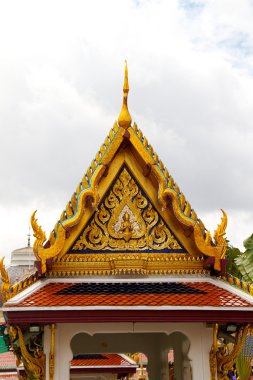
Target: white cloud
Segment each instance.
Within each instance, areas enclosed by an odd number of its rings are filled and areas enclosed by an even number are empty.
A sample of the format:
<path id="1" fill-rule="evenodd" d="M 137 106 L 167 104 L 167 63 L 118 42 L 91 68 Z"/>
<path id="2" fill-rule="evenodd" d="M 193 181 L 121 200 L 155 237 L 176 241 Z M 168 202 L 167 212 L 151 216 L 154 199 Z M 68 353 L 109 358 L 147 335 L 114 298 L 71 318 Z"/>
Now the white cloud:
<path id="1" fill-rule="evenodd" d="M 9 2 L 0 1 L 0 88 L 1 155 L 0 170 L 1 221 L 0 256 L 19 246 L 27 233 L 27 220 L 34 208 L 39 208 L 39 217 L 45 229 L 51 229 L 117 116 L 121 106 L 121 94 L 124 58 L 128 59 L 130 84 L 129 105 L 132 116 L 156 150 L 195 209 L 201 213 L 208 228 L 209 215 L 223 207 L 232 215 L 229 230 L 238 245 L 253 229 L 253 180 L 252 176 L 253 116 L 253 52 L 251 44 L 253 33 L 252 17 L 253 7 L 251 0 L 199 1 L 181 0 L 105 1 L 22 1 L 14 0 Z"/>

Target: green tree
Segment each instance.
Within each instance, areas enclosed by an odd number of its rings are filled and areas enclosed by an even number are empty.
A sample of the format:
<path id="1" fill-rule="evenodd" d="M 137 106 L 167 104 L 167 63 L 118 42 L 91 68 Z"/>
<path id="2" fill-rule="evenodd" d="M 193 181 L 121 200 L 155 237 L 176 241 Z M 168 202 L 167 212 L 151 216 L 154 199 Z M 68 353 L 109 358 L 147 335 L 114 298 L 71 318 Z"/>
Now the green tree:
<path id="1" fill-rule="evenodd" d="M 238 375 L 240 380 L 248 380 L 250 379 L 251 371 L 251 357 L 245 356 L 241 354 L 236 358 L 236 367 Z"/>
<path id="2" fill-rule="evenodd" d="M 236 265 L 235 259 L 239 257 L 242 253 L 239 249 L 230 245 L 229 240 L 227 243 L 227 250 L 226 255 L 227 263 L 226 268 L 227 272 L 233 276 L 241 279 L 242 277 L 242 276 L 239 269 L 237 263 Z"/>
<path id="3" fill-rule="evenodd" d="M 235 263 L 237 266 L 241 274 L 242 278 L 245 282 L 250 282 L 250 284 L 253 280 L 253 233 L 251 236 L 244 241 L 245 252 L 235 258 Z"/>

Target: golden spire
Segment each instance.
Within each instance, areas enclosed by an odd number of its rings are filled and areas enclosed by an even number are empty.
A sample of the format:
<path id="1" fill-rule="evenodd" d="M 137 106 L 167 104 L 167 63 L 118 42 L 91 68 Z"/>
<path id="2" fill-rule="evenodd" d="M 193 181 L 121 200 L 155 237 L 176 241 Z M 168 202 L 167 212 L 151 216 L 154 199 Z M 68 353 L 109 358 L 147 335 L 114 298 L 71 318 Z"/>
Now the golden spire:
<path id="1" fill-rule="evenodd" d="M 123 102 L 121 110 L 118 118 L 118 122 L 119 126 L 125 129 L 128 129 L 131 125 L 132 119 L 130 114 L 128 110 L 127 103 L 127 99 L 129 90 L 128 77 L 128 72 L 127 61 L 125 61 L 125 74 L 124 78 L 123 95 Z"/>

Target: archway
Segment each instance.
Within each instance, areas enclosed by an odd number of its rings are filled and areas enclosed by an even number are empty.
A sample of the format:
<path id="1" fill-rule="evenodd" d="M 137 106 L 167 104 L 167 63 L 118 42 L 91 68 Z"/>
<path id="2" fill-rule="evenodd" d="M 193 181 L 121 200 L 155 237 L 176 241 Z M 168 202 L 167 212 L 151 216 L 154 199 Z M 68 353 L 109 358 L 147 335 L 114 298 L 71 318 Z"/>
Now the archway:
<path id="1" fill-rule="evenodd" d="M 180 332 L 175 332 L 169 335 L 162 333 L 100 333 L 92 335 L 82 332 L 80 332 L 73 337 L 70 344 L 73 356 L 80 354 L 107 354 L 124 353 L 133 354 L 137 352 L 143 352 L 148 358 L 147 370 L 149 375 L 149 380 L 169 380 L 169 367 L 168 352 L 173 349 L 174 357 L 174 375 L 175 379 L 170 380 L 192 380 L 192 375 L 190 359 L 188 358 L 188 354 L 190 346 L 190 342 L 187 336 Z"/>

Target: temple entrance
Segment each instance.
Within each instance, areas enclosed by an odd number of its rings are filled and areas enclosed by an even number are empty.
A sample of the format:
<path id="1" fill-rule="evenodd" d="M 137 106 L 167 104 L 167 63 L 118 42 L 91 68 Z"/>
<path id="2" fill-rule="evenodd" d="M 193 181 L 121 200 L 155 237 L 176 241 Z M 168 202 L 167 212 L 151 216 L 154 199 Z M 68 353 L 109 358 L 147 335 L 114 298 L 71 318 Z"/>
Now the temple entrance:
<path id="1" fill-rule="evenodd" d="M 93 336 L 82 332 L 75 335 L 70 342 L 71 350 L 74 358 L 95 358 L 96 356 L 101 359 L 101 364 L 103 361 L 102 356 L 106 357 L 109 354 L 117 355 L 118 354 L 134 359 L 134 354 L 139 353 L 143 353 L 148 359 L 145 365 L 147 373 L 146 379 L 151 380 L 192 380 L 192 374 L 191 361 L 188 356 L 190 345 L 190 341 L 187 336 L 179 332 L 175 332 L 169 335 L 162 333 L 104 333 L 94 334 Z M 128 373 L 125 368 L 122 372 L 122 377 L 118 375 L 111 378 L 124 379 L 134 379 L 134 374 Z M 69 380 L 77 379 L 77 373 L 73 372 L 73 359 L 70 365 L 70 371 Z M 92 375 L 84 372 L 81 376 L 81 370 L 79 367 L 79 380 L 83 379 L 88 380 L 87 376 Z M 98 378 L 106 377 L 109 380 L 109 374 L 104 372 L 97 373 Z M 95 372 L 92 377 L 94 380 Z"/>

